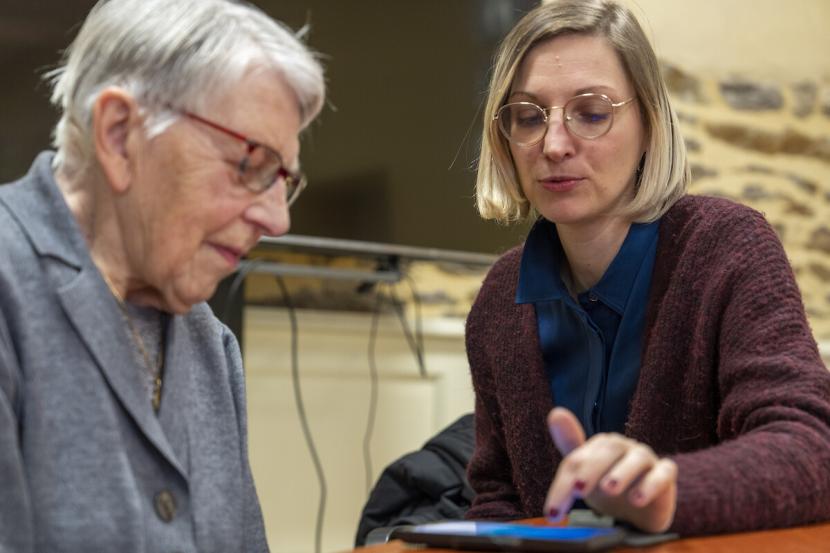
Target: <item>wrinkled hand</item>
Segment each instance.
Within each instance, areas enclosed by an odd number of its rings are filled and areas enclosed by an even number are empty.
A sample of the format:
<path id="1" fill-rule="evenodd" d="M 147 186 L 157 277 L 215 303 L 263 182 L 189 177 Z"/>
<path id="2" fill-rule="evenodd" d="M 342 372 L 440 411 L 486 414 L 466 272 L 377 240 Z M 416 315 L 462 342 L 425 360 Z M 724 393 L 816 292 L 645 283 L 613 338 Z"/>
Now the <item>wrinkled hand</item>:
<path id="1" fill-rule="evenodd" d="M 673 521 L 676 505 L 677 483 L 677 466 L 672 460 L 659 457 L 647 446 L 618 434 L 596 434 L 586 441 L 584 432 L 578 419 L 568 410 L 557 406 L 548 415 L 548 427 L 554 442 L 563 457 L 548 493 L 544 512 L 552 519 L 559 520 L 569 511 L 574 500 L 581 497 L 595 511 L 626 521 L 647 532 L 665 532 Z"/>

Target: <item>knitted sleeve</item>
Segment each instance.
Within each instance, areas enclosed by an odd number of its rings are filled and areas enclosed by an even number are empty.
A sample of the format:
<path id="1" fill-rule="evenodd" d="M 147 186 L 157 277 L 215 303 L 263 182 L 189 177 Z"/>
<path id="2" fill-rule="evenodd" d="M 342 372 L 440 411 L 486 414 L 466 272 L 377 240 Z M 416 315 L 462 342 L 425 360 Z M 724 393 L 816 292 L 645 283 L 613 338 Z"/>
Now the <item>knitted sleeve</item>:
<path id="1" fill-rule="evenodd" d="M 712 270 L 705 274 L 687 276 L 693 283 L 694 301 L 710 304 L 707 320 L 716 338 L 717 419 L 716 424 L 717 445 L 673 456 L 678 465 L 678 503 L 673 529 L 683 534 L 728 532 L 797 525 L 830 518 L 830 376 L 819 356 L 790 265 L 776 234 L 760 213 L 740 207 L 719 222 L 710 242 L 698 252 Z"/>
<path id="2" fill-rule="evenodd" d="M 501 259 L 487 276 L 468 317 L 466 329 L 466 347 L 476 399 L 475 404 L 475 447 L 467 469 L 468 480 L 476 494 L 471 507 L 465 517 L 472 519 L 513 519 L 528 516 L 522 509 L 520 499 L 514 484 L 511 464 L 506 448 L 504 431 L 494 378 L 493 356 L 488 354 L 492 342 L 493 320 L 504 317 L 504 290 L 515 290 L 515 271 L 511 279 L 510 271 L 505 270 L 505 262 Z"/>

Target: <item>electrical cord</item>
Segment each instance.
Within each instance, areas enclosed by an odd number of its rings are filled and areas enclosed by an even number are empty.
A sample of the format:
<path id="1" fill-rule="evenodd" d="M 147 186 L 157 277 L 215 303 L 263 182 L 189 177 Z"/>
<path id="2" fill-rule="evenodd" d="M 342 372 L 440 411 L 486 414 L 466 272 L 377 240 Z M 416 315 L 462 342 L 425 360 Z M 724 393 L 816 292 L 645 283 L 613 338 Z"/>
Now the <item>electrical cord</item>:
<path id="1" fill-rule="evenodd" d="M 426 378 L 427 374 L 424 360 L 422 343 L 417 342 L 417 337 L 413 335 L 405 315 L 403 303 L 398 298 L 396 292 L 392 288 L 391 293 L 392 303 L 397 316 L 400 322 L 402 330 L 412 352 L 415 357 L 421 378 Z M 420 327 L 420 309 L 418 309 L 418 319 L 417 326 Z"/>
<path id="2" fill-rule="evenodd" d="M 370 397 L 366 428 L 363 441 L 363 451 L 367 498 L 369 495 L 373 484 L 372 475 L 373 471 L 370 447 L 375 423 L 378 399 L 379 379 L 376 361 L 376 348 L 378 325 L 382 309 L 383 297 L 381 293 L 381 284 L 379 283 L 374 288 L 376 297 L 370 330 L 368 352 L 370 383 Z M 420 299 L 412 279 L 407 274 L 406 279 L 411 290 L 415 307 L 415 335 L 413 336 L 408 323 L 404 315 L 403 304 L 398 298 L 392 286 L 388 285 L 391 302 L 401 323 L 402 330 L 416 359 L 421 377 L 426 378 L 427 374 L 424 359 L 424 353 Z"/>
<path id="3" fill-rule="evenodd" d="M 404 278 L 410 289 L 415 309 L 415 342 L 420 353 L 420 359 L 422 364 L 425 364 L 424 355 L 425 352 L 422 325 L 421 300 L 414 281 L 410 275 L 406 274 Z M 426 369 L 424 365 L 424 369 L 421 376 L 426 377 Z"/>
<path id="4" fill-rule="evenodd" d="M 263 259 L 254 259 L 245 264 L 244 268 L 238 271 L 232 283 L 226 296 L 226 300 L 222 312 L 221 321 L 227 325 L 229 311 L 233 301 L 241 285 L 247 276 L 259 266 L 263 261 Z"/>
<path id="5" fill-rule="evenodd" d="M 292 382 L 297 410 L 303 433 L 316 473 L 320 488 L 320 492 L 315 529 L 315 553 L 321 553 L 322 535 L 327 494 L 326 480 L 318 453 L 312 437 L 305 409 L 300 385 L 299 372 L 298 337 L 298 328 L 296 312 L 284 281 L 281 276 L 277 276 L 276 281 L 279 287 L 288 313 L 291 329 L 291 368 Z"/>
<path id="6" fill-rule="evenodd" d="M 375 308 L 373 312 L 370 329 L 368 348 L 368 353 L 370 384 L 370 396 L 366 427 L 363 442 L 363 450 L 367 499 L 373 483 L 372 477 L 373 471 L 370 447 L 375 423 L 378 398 L 378 372 L 376 362 L 376 344 L 378 325 L 381 312 L 382 296 L 378 285 L 375 289 Z"/>

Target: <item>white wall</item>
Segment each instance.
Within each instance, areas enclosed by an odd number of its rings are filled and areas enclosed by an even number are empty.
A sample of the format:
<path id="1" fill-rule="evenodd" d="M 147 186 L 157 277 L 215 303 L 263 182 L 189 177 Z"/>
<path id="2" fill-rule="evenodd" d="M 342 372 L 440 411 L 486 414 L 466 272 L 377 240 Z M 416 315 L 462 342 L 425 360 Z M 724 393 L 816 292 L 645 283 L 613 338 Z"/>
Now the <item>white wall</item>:
<path id="1" fill-rule="evenodd" d="M 361 509 L 367 499 L 363 449 L 370 393 L 368 350 L 371 314 L 299 311 L 300 379 L 308 418 L 327 478 L 328 496 L 322 546 L 323 551 L 351 550 Z M 282 553 L 307 553 L 313 551 L 314 526 L 317 512 L 319 487 L 302 433 L 291 384 L 290 329 L 286 310 L 250 307 L 245 312 L 245 345 L 251 462 L 264 513 L 271 550 Z M 420 448 L 426 440 L 460 416 L 473 410 L 473 397 L 463 342 L 463 328 L 460 320 L 429 320 L 424 322 L 427 377 L 420 378 L 416 363 L 394 315 L 380 318 L 376 360 L 380 377 L 377 416 L 371 444 L 373 484 L 385 466 L 404 454 Z"/>

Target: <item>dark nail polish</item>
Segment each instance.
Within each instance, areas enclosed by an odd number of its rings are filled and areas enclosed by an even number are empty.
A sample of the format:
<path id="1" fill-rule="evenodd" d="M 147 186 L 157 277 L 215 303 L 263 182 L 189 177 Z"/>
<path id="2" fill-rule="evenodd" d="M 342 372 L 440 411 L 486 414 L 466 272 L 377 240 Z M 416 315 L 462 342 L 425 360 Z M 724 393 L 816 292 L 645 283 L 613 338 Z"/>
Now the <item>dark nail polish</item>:
<path id="1" fill-rule="evenodd" d="M 617 487 L 618 485 L 618 481 L 615 479 L 610 479 L 607 483 L 607 487 L 611 489 L 613 489 Z"/>
<path id="2" fill-rule="evenodd" d="M 558 518 L 559 514 L 559 513 L 558 509 L 554 508 L 551 508 L 548 513 L 549 518 L 554 518 L 552 519 Z"/>
<path id="3" fill-rule="evenodd" d="M 576 480 L 574 483 L 574 488 L 579 491 L 583 491 L 586 487 L 587 483 L 583 480 Z"/>

